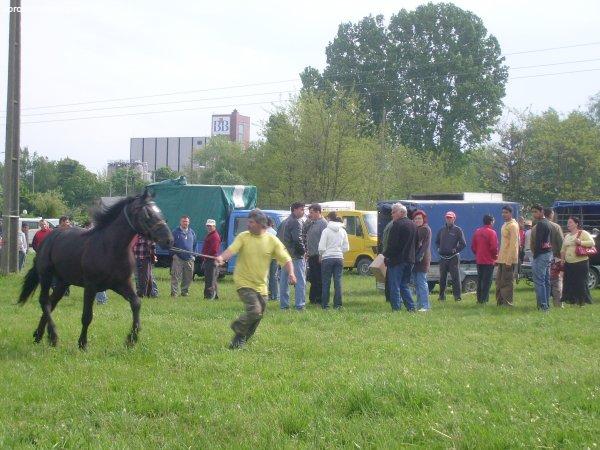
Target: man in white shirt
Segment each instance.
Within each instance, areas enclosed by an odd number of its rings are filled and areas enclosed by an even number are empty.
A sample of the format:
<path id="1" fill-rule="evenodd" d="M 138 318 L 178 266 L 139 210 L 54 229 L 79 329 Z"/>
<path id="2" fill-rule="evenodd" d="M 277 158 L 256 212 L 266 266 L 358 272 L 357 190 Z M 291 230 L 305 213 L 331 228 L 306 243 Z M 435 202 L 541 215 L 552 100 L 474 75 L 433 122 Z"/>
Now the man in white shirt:
<path id="1" fill-rule="evenodd" d="M 23 268 L 28 248 L 28 235 L 29 227 L 27 223 L 23 222 L 22 225 L 21 230 L 18 231 L 18 269 L 19 271 Z"/>

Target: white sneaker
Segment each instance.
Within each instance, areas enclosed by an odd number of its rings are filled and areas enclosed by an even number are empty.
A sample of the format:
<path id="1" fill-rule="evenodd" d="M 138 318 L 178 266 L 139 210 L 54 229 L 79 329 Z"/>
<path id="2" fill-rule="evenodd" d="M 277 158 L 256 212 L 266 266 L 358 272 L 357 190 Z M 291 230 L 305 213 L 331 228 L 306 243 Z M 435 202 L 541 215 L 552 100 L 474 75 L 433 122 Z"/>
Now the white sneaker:
<path id="1" fill-rule="evenodd" d="M 416 311 L 421 312 L 427 312 L 430 310 L 425 308 L 421 308 Z"/>

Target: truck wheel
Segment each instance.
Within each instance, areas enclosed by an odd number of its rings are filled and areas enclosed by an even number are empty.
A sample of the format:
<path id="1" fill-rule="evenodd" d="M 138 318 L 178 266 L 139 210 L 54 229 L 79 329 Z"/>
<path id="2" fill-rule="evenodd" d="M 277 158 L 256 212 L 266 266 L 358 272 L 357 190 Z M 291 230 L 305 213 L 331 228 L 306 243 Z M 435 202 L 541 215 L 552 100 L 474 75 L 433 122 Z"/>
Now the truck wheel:
<path id="1" fill-rule="evenodd" d="M 370 275 L 370 272 L 369 267 L 372 262 L 371 258 L 366 257 L 362 257 L 357 261 L 356 266 L 358 274 L 362 276 L 366 276 Z"/>
<path id="2" fill-rule="evenodd" d="M 465 293 L 472 292 L 476 292 L 477 288 L 477 277 L 472 275 L 467 275 L 464 279 L 462 283 L 462 291 Z"/>
<path id="3" fill-rule="evenodd" d="M 593 267 L 590 267 L 589 271 L 588 280 L 588 286 L 590 290 L 594 289 L 599 286 L 600 280 L 600 275 L 597 268 Z"/>

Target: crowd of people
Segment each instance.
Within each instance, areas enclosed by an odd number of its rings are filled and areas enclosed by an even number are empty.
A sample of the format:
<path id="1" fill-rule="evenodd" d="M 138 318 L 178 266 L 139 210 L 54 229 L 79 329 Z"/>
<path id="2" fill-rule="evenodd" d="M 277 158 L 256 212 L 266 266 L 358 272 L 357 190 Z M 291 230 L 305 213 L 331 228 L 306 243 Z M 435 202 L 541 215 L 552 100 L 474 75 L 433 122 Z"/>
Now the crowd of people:
<path id="1" fill-rule="evenodd" d="M 220 266 L 237 254 L 237 260 L 233 278 L 237 292 L 245 307 L 245 313 L 231 324 L 234 334 L 230 348 L 240 348 L 254 334 L 269 300 L 278 301 L 281 310 L 290 309 L 290 285 L 294 285 L 294 308 L 300 312 L 306 307 L 306 284 L 309 283 L 308 302 L 329 309 L 331 284 L 333 278 L 333 309 L 342 309 L 342 276 L 344 255 L 349 249 L 348 237 L 341 219 L 334 211 L 323 217 L 322 207 L 317 203 L 310 205 L 305 219 L 305 204 L 297 202 L 290 206 L 290 215 L 275 229 L 274 221 L 258 209 L 251 211 L 248 220 L 248 230 L 239 234 L 225 251 L 220 252 L 222 242 L 214 219 L 208 219 L 201 254 L 195 253 L 198 238 L 187 215 L 182 216 L 178 227 L 173 229 L 174 244 L 172 250 L 170 295 L 187 297 L 192 283 L 196 256 L 201 257 L 204 275 L 204 299 L 217 300 Z M 470 245 L 476 259 L 477 271 L 476 299 L 481 305 L 488 302 L 495 271 L 495 293 L 497 306 L 513 307 L 515 275 L 521 263 L 530 261 L 538 309 L 545 312 L 549 310 L 551 296 L 555 307 L 562 307 L 564 303 L 583 305 L 592 301 L 588 286 L 589 256 L 596 251 L 593 237 L 581 228 L 580 218 L 570 217 L 567 224 L 568 232 L 565 236 L 560 226 L 553 221 L 553 209 L 535 205 L 531 210 L 534 221 L 514 220 L 512 206 L 506 205 L 502 207 L 502 224 L 499 237 L 494 228 L 494 217 L 487 214 L 482 217 L 482 226 L 475 231 Z M 403 305 L 408 312 L 426 312 L 430 310 L 428 275 L 432 257 L 431 246 L 435 245 L 439 257 L 439 301 L 445 301 L 448 275 L 451 279 L 453 300 L 461 302 L 460 253 L 467 245 L 464 234 L 453 211 L 445 213 L 445 225 L 433 235 L 426 212 L 420 210 L 414 211 L 409 219 L 407 208 L 401 203 L 395 203 L 391 209 L 392 219 L 382 231 L 382 250 L 386 271 L 386 295 L 393 311 L 400 311 Z M 131 244 L 135 267 L 136 292 L 139 297 L 158 297 L 158 289 L 151 268 L 157 260 L 155 243 L 138 233 Z M 36 251 L 52 231 L 45 220 L 41 220 L 31 246 Z M 25 223 L 19 234 L 19 267 L 23 266 L 27 252 L 27 228 Z M 59 222 L 59 227 L 71 227 L 70 219 L 64 215 Z M 106 292 L 99 292 L 95 298 L 100 303 L 107 303 Z M 89 221 L 84 227 L 91 228 Z"/>

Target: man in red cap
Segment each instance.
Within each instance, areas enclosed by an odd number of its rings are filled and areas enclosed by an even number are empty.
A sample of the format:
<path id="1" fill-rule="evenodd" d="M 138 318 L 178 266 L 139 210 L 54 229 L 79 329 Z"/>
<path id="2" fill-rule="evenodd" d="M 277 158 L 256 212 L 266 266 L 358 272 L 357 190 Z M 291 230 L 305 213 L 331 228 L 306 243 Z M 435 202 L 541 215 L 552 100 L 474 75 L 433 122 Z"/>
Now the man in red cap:
<path id="1" fill-rule="evenodd" d="M 464 234 L 461 228 L 455 225 L 456 215 L 453 211 L 448 211 L 445 215 L 446 225 L 438 231 L 435 242 L 440 259 L 439 265 L 440 279 L 440 288 L 439 301 L 445 301 L 445 293 L 448 271 L 452 280 L 453 294 L 455 301 L 461 301 L 461 284 L 459 267 L 460 263 L 460 258 L 459 254 L 466 246 Z"/>

